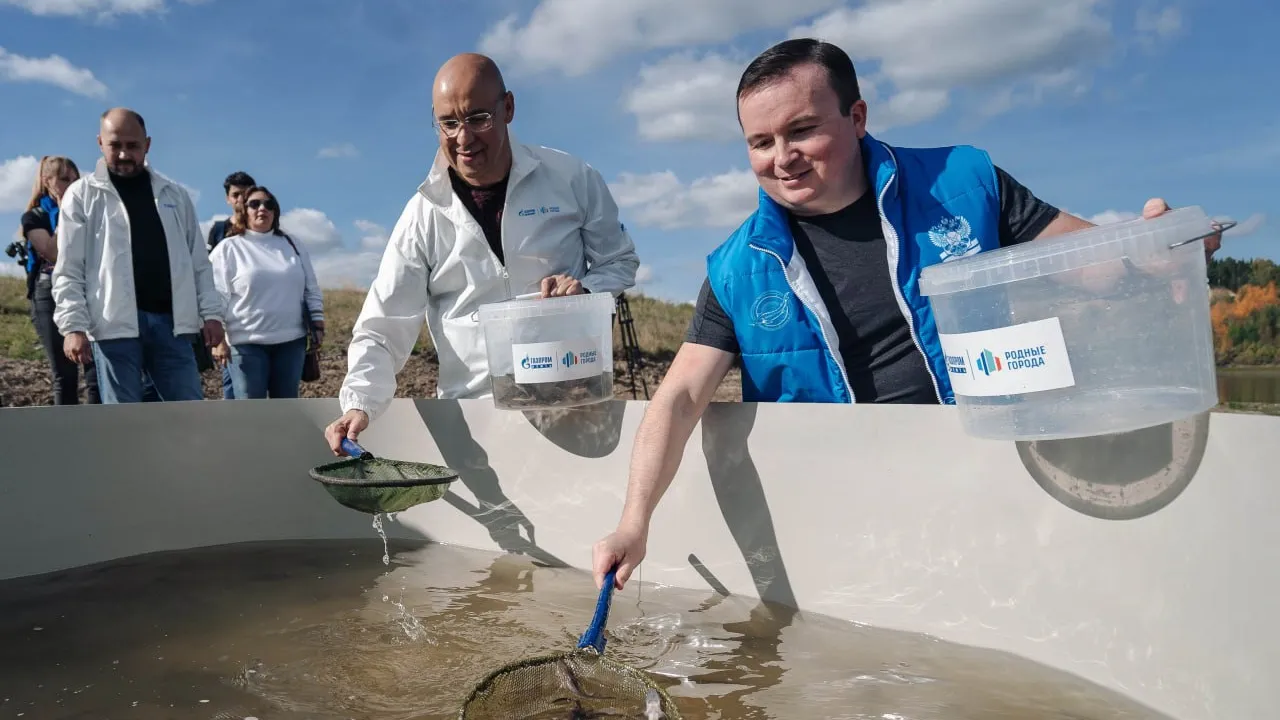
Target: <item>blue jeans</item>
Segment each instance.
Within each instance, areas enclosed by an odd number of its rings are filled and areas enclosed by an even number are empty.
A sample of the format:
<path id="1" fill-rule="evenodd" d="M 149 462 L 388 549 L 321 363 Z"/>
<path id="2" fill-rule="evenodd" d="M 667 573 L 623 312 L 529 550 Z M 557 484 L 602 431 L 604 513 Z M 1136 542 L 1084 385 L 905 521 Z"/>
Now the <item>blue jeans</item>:
<path id="1" fill-rule="evenodd" d="M 298 398 L 306 347 L 305 337 L 292 341 L 276 344 L 243 344 L 231 346 L 231 357 L 229 365 L 236 399 Z"/>
<path id="2" fill-rule="evenodd" d="M 139 337 L 106 340 L 92 343 L 98 372 L 101 397 L 104 404 L 143 402 L 144 397 L 144 372 L 160 401 L 203 400 L 203 389 L 192 345 L 194 334 L 175 336 L 172 315 L 138 311 Z"/>
<path id="3" fill-rule="evenodd" d="M 222 377 L 223 399 L 235 399 L 233 380 L 230 365 L 221 367 Z"/>

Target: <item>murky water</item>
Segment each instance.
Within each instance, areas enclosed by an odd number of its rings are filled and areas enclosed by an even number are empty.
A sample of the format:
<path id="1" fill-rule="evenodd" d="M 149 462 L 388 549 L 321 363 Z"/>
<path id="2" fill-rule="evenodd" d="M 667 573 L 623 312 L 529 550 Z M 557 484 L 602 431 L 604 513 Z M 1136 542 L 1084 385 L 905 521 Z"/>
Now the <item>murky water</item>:
<path id="1" fill-rule="evenodd" d="M 490 669 L 531 654 L 570 649 L 590 619 L 596 596 L 589 574 L 535 566 L 525 558 L 444 547 L 390 544 L 390 566 L 382 565 L 383 540 L 351 542 L 258 543 L 153 555 L 0 584 L 0 718 L 98 719 L 420 720 L 455 717 L 461 700 Z M 922 636 L 873 629 L 710 592 L 645 588 L 639 598 L 630 586 L 612 606 L 608 654 L 659 675 L 687 718 L 824 718 L 898 720 L 1107 720 L 1163 717 L 1088 683 L 1008 655 L 956 646 Z"/>

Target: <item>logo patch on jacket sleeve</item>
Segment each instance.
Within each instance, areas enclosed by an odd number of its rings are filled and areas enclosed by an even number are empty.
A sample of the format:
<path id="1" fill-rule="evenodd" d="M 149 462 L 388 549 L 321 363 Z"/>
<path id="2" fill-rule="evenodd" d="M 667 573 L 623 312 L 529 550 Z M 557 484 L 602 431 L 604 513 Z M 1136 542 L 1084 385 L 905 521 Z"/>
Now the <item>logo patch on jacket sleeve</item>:
<path id="1" fill-rule="evenodd" d="M 980 242 L 978 238 L 972 236 L 970 224 L 966 218 L 960 216 L 943 219 L 927 232 L 933 244 L 941 250 L 940 259 L 944 262 L 972 255 L 980 251 Z"/>

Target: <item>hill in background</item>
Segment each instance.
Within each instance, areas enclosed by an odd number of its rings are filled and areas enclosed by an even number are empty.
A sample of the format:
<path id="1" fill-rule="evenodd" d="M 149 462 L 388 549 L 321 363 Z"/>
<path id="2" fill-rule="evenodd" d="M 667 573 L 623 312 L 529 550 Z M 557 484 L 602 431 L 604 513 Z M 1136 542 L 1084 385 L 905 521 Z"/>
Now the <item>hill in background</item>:
<path id="1" fill-rule="evenodd" d="M 1210 262 L 1209 281 L 1214 289 L 1211 308 L 1217 361 L 1222 366 L 1280 364 L 1280 267 L 1271 261 L 1226 259 Z M 30 319 L 23 280 L 5 277 L 0 278 L 0 406 L 49 404 L 51 395 L 49 374 Z M 670 303 L 640 295 L 627 295 L 641 357 L 634 397 L 645 398 L 645 385 L 652 394 L 682 341 L 693 311 L 693 305 Z M 322 381 L 303 384 L 302 391 L 305 397 L 336 397 L 346 368 L 346 348 L 365 295 L 363 290 L 341 289 L 325 291 L 328 334 L 322 354 Z M 424 325 L 414 352 L 398 379 L 397 397 L 434 397 L 436 385 L 436 354 Z M 622 336 L 616 323 L 614 337 L 616 391 L 619 398 L 633 397 L 622 349 Z M 716 400 L 740 400 L 739 376 L 734 369 L 716 394 Z M 220 373 L 205 373 L 206 397 L 221 398 Z"/>

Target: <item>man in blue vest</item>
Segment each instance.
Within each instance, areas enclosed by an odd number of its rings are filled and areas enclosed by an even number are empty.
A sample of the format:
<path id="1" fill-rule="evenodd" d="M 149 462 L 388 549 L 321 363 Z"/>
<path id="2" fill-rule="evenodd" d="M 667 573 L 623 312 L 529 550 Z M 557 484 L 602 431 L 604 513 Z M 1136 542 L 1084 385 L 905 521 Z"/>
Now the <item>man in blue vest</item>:
<path id="1" fill-rule="evenodd" d="M 928 265 L 1093 226 L 1041 200 L 994 164 L 983 150 L 966 146 L 919 149 L 892 147 L 866 134 L 867 104 L 861 99 L 853 63 L 839 47 L 810 39 L 792 39 L 766 50 L 745 69 L 737 89 L 738 111 L 751 166 L 760 184 L 758 209 L 708 257 L 707 272 L 687 337 L 648 407 L 636 437 L 626 502 L 618 528 L 595 545 L 593 563 L 597 587 L 616 562 L 619 590 L 644 556 L 650 517 L 674 475 L 692 431 L 736 357 L 741 360 L 744 402 L 955 403 L 929 304 L 919 291 L 920 270 Z M 1169 209 L 1155 198 L 1143 208 L 1147 218 Z M 1205 241 L 1208 254 L 1218 249 L 1220 235 Z"/>

